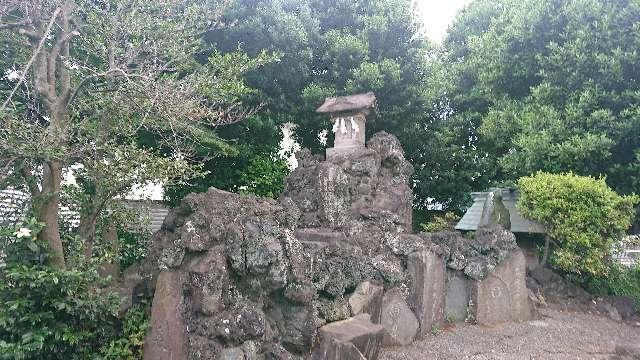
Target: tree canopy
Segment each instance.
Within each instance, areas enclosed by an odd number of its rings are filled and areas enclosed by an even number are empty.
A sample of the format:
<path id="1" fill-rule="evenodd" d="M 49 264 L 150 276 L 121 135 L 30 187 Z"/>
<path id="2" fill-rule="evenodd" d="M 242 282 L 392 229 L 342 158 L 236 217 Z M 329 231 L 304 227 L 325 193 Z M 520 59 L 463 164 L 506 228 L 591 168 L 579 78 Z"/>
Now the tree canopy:
<path id="1" fill-rule="evenodd" d="M 383 129 L 398 135 L 416 169 L 415 182 L 416 206 L 427 205 L 429 197 L 451 209 L 464 209 L 470 191 L 483 189 L 497 183 L 513 183 L 520 177 L 538 171 L 571 171 L 586 175 L 607 175 L 607 182 L 617 191 L 628 194 L 638 187 L 639 168 L 638 61 L 636 28 L 640 17 L 637 3 L 628 1 L 543 1 L 477 0 L 460 12 L 441 47 L 430 45 L 419 32 L 418 21 L 408 1 L 264 1 L 236 1 L 223 16 L 235 25 L 209 32 L 207 39 L 222 51 L 231 51 L 239 46 L 252 55 L 264 50 L 279 54 L 279 60 L 247 75 L 247 82 L 260 91 L 254 102 L 266 102 L 266 115 L 276 125 L 289 121 L 298 125 L 296 135 L 303 146 L 319 151 L 322 147 L 317 137 L 319 131 L 327 128 L 326 121 L 312 112 L 326 96 L 350 94 L 370 90 L 376 92 L 380 101 L 378 114 L 367 129 L 373 132 Z"/>
<path id="2" fill-rule="evenodd" d="M 467 124 L 472 144 L 478 150 L 467 167 L 476 169 L 485 183 L 511 182 L 540 170 L 551 172 L 573 171 L 577 174 L 597 176 L 605 175 L 607 183 L 620 193 L 627 194 L 640 188 L 640 117 L 638 105 L 640 68 L 638 28 L 640 21 L 640 4 L 635 1 L 546 1 L 477 0 L 459 14 L 443 45 L 442 62 L 446 65 L 445 98 L 454 118 Z"/>
<path id="3" fill-rule="evenodd" d="M 289 170 L 280 149 L 283 124 L 301 145 L 318 154 L 331 144 L 328 119 L 314 111 L 328 97 L 374 91 L 378 98 L 378 110 L 367 118 L 367 137 L 381 129 L 397 135 L 413 168 L 414 210 L 445 210 L 422 227 L 428 231 L 450 230 L 470 201 L 469 193 L 498 185 L 520 186 L 522 196 L 518 205 L 525 216 L 543 222 L 556 245 L 550 262 L 566 273 L 581 277 L 608 294 L 640 296 L 640 266 L 630 272 L 605 260 L 637 214 L 640 173 L 640 0 L 473 0 L 457 15 L 441 45 L 426 40 L 412 0 L 1 0 L 0 5 L 0 190 L 17 189 L 29 194 L 29 213 L 10 227 L 0 223 L 0 301 L 8 305 L 0 308 L 0 358 L 140 358 L 148 312 L 142 307 L 129 311 L 124 320 L 114 316 L 120 305 L 108 294 L 115 284 L 103 274 L 109 265 L 130 266 L 145 257 L 147 236 L 119 231 L 137 224 L 120 200 L 136 187 L 151 182 L 163 184 L 169 205 L 175 205 L 191 192 L 204 192 L 210 187 L 277 198 Z M 68 226 L 63 209 L 78 215 L 74 226 Z"/>
<path id="4" fill-rule="evenodd" d="M 241 144 L 241 153 L 212 159 L 205 166 L 212 170 L 210 175 L 191 189 L 214 185 L 236 191 L 238 185 L 244 186 L 251 172 L 249 167 L 259 153 L 275 153 L 280 139 L 279 126 L 289 122 L 296 125 L 294 136 L 301 145 L 318 152 L 325 148 L 317 135 L 329 125 L 326 117 L 315 114 L 315 110 L 327 97 L 374 91 L 378 99 L 378 113 L 368 119 L 367 134 L 382 130 L 400 134 L 409 124 L 422 121 L 427 104 L 423 93 L 427 70 L 429 44 L 424 40 L 410 0 L 353 1 L 341 0 L 243 0 L 232 2 L 222 17 L 228 25 L 208 32 L 206 40 L 222 53 L 237 51 L 238 46 L 252 57 L 265 51 L 276 56 L 278 60 L 270 63 L 256 71 L 249 71 L 245 78 L 248 85 L 257 90 L 252 105 L 265 104 L 264 111 L 249 122 L 226 128 L 219 134 L 223 137 Z M 281 178 L 283 174 L 273 169 L 272 175 Z M 220 172 L 219 168 L 232 168 L 233 170 Z"/>
<path id="5" fill-rule="evenodd" d="M 236 1 L 224 14 L 226 20 L 238 25 L 216 29 L 208 34 L 207 39 L 222 51 L 232 51 L 239 46 L 249 54 L 256 54 L 264 50 L 279 54 L 279 60 L 247 75 L 248 84 L 259 91 L 261 99 L 266 102 L 271 116 L 282 122 L 294 122 L 298 127 L 296 134 L 303 146 L 319 150 L 318 132 L 326 127 L 326 120 L 320 116 L 315 116 L 314 111 L 327 96 L 352 94 L 359 92 L 374 91 L 378 96 L 380 121 L 371 126 L 371 131 L 401 129 L 406 120 L 419 116 L 420 93 L 417 89 L 425 77 L 426 43 L 418 34 L 419 24 L 413 14 L 411 0 L 358 1 L 334 0 L 297 0 L 293 1 L 257 0 L 258 1 Z"/>
<path id="6" fill-rule="evenodd" d="M 147 2 L 120 0 L 106 3 L 80 0 L 50 1 L 5 1 L 0 9 L 1 49 L 14 57 L 3 58 L 0 71 L 9 80 L 2 89 L 0 148 L 0 157 L 8 185 L 29 190 L 31 195 L 32 212 L 44 225 L 40 237 L 49 241 L 51 263 L 64 268 L 65 260 L 59 225 L 61 197 L 65 191 L 62 181 L 64 171 L 73 171 L 79 187 L 72 190 L 80 217 L 79 236 L 84 240 L 86 260 L 91 258 L 98 219 L 116 198 L 147 181 L 159 181 L 166 184 L 181 183 L 202 173 L 200 165 L 187 161 L 197 153 L 209 155 L 227 151 L 229 147 L 214 133 L 217 127 L 243 120 L 256 111 L 256 107 L 244 107 L 240 101 L 252 91 L 244 82 L 242 75 L 270 60 L 262 52 L 253 59 L 240 52 L 210 53 L 200 62 L 195 58 L 207 50 L 201 35 L 221 24 L 220 16 L 223 2 L 211 1 L 188 3 L 178 0 Z"/>

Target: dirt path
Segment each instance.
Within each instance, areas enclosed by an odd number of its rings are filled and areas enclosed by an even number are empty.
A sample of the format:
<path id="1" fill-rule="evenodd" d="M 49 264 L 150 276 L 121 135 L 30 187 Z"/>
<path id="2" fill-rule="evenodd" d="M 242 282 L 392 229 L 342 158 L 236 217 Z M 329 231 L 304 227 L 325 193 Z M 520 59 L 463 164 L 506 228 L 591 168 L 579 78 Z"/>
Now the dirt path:
<path id="1" fill-rule="evenodd" d="M 387 348 L 382 351 L 380 359 L 387 360 L 424 359 L 471 359 L 475 360 L 494 359 L 516 360 L 523 359 L 610 359 L 614 355 L 616 344 L 631 344 L 640 345 L 640 327 L 615 322 L 605 317 L 580 313 L 570 313 L 547 309 L 540 309 L 540 319 L 523 323 L 506 324 L 498 327 L 481 327 L 474 325 L 458 325 L 406 347 Z"/>

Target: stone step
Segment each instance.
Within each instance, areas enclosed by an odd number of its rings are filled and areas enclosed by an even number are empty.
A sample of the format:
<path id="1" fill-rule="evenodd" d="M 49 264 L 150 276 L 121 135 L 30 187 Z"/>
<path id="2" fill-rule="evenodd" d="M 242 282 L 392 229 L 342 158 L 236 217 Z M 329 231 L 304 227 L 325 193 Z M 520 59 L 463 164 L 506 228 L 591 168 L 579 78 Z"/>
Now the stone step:
<path id="1" fill-rule="evenodd" d="M 344 320 L 328 324 L 319 329 L 319 340 L 312 354 L 312 359 L 317 360 L 360 360 L 362 359 L 373 360 L 377 359 L 381 347 L 384 334 L 384 329 L 382 325 L 372 323 L 368 314 L 363 314 Z"/>
<path id="2" fill-rule="evenodd" d="M 341 232 L 337 232 L 330 229 L 318 228 L 306 228 L 304 229 L 297 229 L 294 234 L 297 239 L 303 242 L 321 243 L 330 244 L 342 244 L 347 243 L 347 240 L 345 234 Z"/>

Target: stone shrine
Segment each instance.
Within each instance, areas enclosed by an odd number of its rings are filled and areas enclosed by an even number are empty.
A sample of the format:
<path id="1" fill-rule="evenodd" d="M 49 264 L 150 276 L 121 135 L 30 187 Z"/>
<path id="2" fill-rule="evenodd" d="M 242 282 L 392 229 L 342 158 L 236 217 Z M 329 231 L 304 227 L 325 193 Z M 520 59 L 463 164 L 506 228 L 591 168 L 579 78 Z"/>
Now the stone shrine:
<path id="1" fill-rule="evenodd" d="M 335 136 L 334 141 L 334 148 L 326 148 L 326 158 L 329 160 L 337 155 L 346 154 L 352 151 L 365 147 L 365 133 L 366 117 L 376 107 L 376 96 L 371 92 L 368 93 L 349 96 L 331 98 L 327 98 L 324 104 L 317 109 L 316 112 L 330 114 L 333 125 L 332 130 Z"/>
<path id="2" fill-rule="evenodd" d="M 212 188 L 205 193 L 188 195 L 166 218 L 161 229 L 154 236 L 150 253 L 138 270 L 142 275 L 131 291 L 154 293 L 151 321 L 144 349 L 144 360 L 224 359 L 376 359 L 382 345 L 405 345 L 443 325 L 449 310 L 468 321 L 476 320 L 483 324 L 526 320 L 531 314 L 528 299 L 523 291 L 524 267 L 512 233 L 495 223 L 479 230 L 475 239 L 469 241 L 456 232 L 412 234 L 412 195 L 410 184 L 413 168 L 405 158 L 400 142 L 391 134 L 380 131 L 365 142 L 365 116 L 375 108 L 375 95 L 367 94 L 328 99 L 317 111 L 331 114 L 336 137 L 335 147 L 327 150 L 326 158 L 303 150 L 298 153 L 299 167 L 287 177 L 282 195 L 277 200 L 231 193 Z"/>

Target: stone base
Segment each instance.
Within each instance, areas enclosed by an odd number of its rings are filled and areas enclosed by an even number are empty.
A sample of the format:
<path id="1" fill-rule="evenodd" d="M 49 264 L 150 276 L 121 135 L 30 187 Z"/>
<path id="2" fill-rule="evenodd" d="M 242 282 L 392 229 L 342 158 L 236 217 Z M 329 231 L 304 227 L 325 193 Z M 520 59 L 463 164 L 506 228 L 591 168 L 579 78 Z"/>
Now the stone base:
<path id="1" fill-rule="evenodd" d="M 470 280 L 460 271 L 447 270 L 447 274 L 445 302 L 445 320 L 452 322 L 460 322 L 465 321 L 468 315 L 468 308 L 470 297 L 469 285 Z"/>
<path id="2" fill-rule="evenodd" d="M 478 324 L 483 325 L 494 325 L 514 321 L 529 321 L 533 315 L 525 281 L 526 271 L 526 262 L 525 257 L 520 249 L 516 249 L 491 273 L 485 279 L 475 282 L 471 287 L 471 298 L 474 305 L 472 311 Z"/>
<path id="3" fill-rule="evenodd" d="M 371 323 L 370 318 L 368 314 L 363 314 L 341 321 L 328 324 L 319 329 L 319 342 L 312 354 L 312 360 L 358 360 L 362 359 L 373 360 L 377 359 L 382 343 L 384 332 L 384 328 L 380 325 Z"/>
<path id="4" fill-rule="evenodd" d="M 358 145 L 354 146 L 339 147 L 329 148 L 326 149 L 326 160 L 329 161 L 351 154 L 360 150 L 367 149 L 362 145 Z"/>
<path id="5" fill-rule="evenodd" d="M 417 319 L 414 314 L 405 301 L 399 294 L 389 293 L 384 296 L 381 320 L 385 330 L 385 334 L 383 340 L 383 344 L 387 346 L 405 346 L 412 343 L 419 329 L 419 324 Z"/>
<path id="6" fill-rule="evenodd" d="M 187 340 L 185 330 L 185 322 L 183 317 L 183 313 L 185 300 L 183 296 L 182 289 L 183 285 L 186 280 L 185 275 L 180 272 L 174 271 L 165 271 L 159 274 L 156 287 L 156 291 L 154 296 L 149 331 L 146 337 L 143 358 L 145 360 L 187 360 Z"/>
<path id="7" fill-rule="evenodd" d="M 444 320 L 445 284 L 445 265 L 443 259 L 433 252 L 429 250 L 425 250 L 413 253 L 409 256 L 407 266 L 407 271 L 412 284 L 409 295 L 410 305 L 415 313 L 420 325 L 420 335 L 424 336 L 430 334 L 434 326 L 439 326 L 443 324 Z"/>

